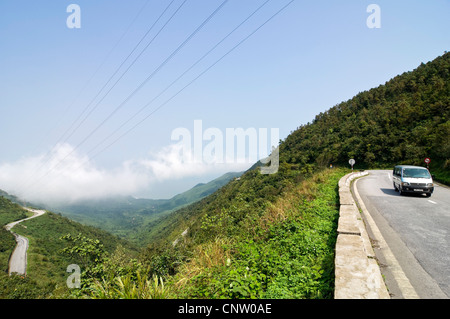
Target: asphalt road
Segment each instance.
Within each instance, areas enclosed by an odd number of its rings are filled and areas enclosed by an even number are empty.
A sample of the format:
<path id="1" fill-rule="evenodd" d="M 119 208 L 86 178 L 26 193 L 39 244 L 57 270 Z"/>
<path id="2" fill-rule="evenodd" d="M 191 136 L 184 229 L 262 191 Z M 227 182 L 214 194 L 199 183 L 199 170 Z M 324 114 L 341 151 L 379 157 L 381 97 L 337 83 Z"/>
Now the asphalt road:
<path id="1" fill-rule="evenodd" d="M 392 171 L 369 171 L 369 176 L 358 180 L 354 185 L 363 203 L 389 248 L 374 249 L 381 265 L 381 270 L 386 279 L 386 283 L 392 298 L 411 298 L 416 294 L 415 298 L 450 298 L 450 188 L 436 184 L 434 194 L 429 198 L 419 194 L 401 195 L 394 191 L 392 183 Z M 404 280 L 399 280 L 398 271 L 403 272 Z M 412 287 L 409 292 L 405 289 L 408 285 Z M 393 252 L 391 258 L 385 251 Z M 376 236 L 368 234 L 376 240 Z M 377 244 L 375 240 L 375 248 Z"/>
<path id="2" fill-rule="evenodd" d="M 26 275 L 27 261 L 28 239 L 13 232 L 10 230 L 17 224 L 30 219 L 40 216 L 45 213 L 45 211 L 39 210 L 35 210 L 27 208 L 23 208 L 34 213 L 33 216 L 22 220 L 16 221 L 5 226 L 7 230 L 12 232 L 16 239 L 17 244 L 11 256 L 9 263 L 9 274 L 16 273 L 20 275 Z"/>
<path id="3" fill-rule="evenodd" d="M 28 239 L 25 237 L 13 233 L 16 239 L 17 243 L 10 260 L 9 267 L 9 274 L 16 273 L 20 275 L 26 275 L 27 261 Z"/>

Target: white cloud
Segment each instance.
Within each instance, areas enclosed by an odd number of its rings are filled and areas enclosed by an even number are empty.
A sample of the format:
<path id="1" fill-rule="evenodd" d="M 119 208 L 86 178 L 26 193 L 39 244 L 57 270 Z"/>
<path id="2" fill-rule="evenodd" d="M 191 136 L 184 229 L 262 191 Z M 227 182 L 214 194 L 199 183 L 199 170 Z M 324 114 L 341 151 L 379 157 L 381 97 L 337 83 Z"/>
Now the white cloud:
<path id="1" fill-rule="evenodd" d="M 32 201 L 73 201 L 79 199 L 102 197 L 109 195 L 128 194 L 134 192 L 147 183 L 145 176 L 134 173 L 126 162 L 121 167 L 111 171 L 106 171 L 95 167 L 88 157 L 81 155 L 74 151 L 73 147 L 67 144 L 61 144 L 54 147 L 48 154 L 25 158 L 13 163 L 4 164 L 0 165 L 0 187 L 6 191 L 15 194 L 20 197 Z"/>
<path id="2" fill-rule="evenodd" d="M 138 160 L 134 164 L 150 173 L 157 182 L 161 182 L 167 180 L 175 180 L 195 176 L 205 175 L 220 171 L 227 172 L 231 170 L 243 170 L 249 167 L 249 163 L 233 163 L 225 164 L 214 162 L 206 163 L 202 161 L 197 161 L 193 160 L 194 156 L 193 152 L 187 154 L 182 152 L 187 152 L 182 143 L 177 143 L 165 147 L 157 153 L 151 156 L 151 158 Z"/>
<path id="3" fill-rule="evenodd" d="M 75 201 L 81 199 L 90 199 L 110 196 L 143 194 L 152 187 L 157 187 L 158 183 L 168 182 L 172 181 L 176 183 L 183 179 L 196 176 L 205 176 L 214 172 L 221 173 L 244 170 L 251 165 L 247 163 L 235 164 L 214 164 L 195 163 L 186 159 L 182 152 L 182 144 L 168 145 L 155 154 L 149 154 L 148 158 L 128 160 L 115 169 L 107 170 L 96 167 L 88 157 L 77 152 L 68 144 L 58 144 L 48 154 L 25 158 L 13 163 L 6 163 L 0 164 L 0 188 L 29 201 L 44 202 Z"/>

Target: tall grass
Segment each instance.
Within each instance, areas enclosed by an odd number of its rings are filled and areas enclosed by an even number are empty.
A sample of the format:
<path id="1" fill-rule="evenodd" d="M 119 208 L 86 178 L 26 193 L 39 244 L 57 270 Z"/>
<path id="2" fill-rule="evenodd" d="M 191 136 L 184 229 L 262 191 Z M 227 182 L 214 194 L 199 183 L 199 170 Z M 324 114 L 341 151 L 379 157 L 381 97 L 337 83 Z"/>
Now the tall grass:
<path id="1" fill-rule="evenodd" d="M 155 275 L 150 279 L 143 273 L 139 271 L 135 274 L 129 274 L 122 276 L 115 277 L 113 281 L 106 280 L 104 277 L 102 281 L 96 281 L 93 286 L 90 287 L 90 297 L 94 299 L 165 299 L 170 297 L 170 289 L 165 286 L 162 278 Z"/>

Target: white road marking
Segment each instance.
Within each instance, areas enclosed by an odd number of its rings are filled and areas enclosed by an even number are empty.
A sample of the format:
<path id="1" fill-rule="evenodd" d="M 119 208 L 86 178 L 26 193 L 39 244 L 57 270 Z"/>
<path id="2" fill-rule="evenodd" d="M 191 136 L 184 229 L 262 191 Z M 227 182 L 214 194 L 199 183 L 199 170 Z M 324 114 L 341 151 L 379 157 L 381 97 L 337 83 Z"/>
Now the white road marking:
<path id="1" fill-rule="evenodd" d="M 437 204 L 437 203 L 431 200 L 429 200 L 427 201 L 433 204 Z"/>

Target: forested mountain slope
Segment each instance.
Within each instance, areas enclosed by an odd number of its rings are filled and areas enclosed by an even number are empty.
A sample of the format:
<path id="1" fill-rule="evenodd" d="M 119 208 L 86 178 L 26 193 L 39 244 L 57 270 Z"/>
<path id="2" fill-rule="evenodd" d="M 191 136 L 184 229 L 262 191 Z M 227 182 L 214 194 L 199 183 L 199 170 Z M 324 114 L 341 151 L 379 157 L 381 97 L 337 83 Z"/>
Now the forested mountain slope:
<path id="1" fill-rule="evenodd" d="M 430 167 L 440 178 L 449 182 L 450 158 L 450 53 L 447 53 L 426 64 L 422 64 L 413 71 L 397 76 L 383 85 L 359 94 L 348 101 L 338 104 L 327 111 L 316 116 L 312 123 L 300 127 L 290 135 L 280 146 L 280 151 L 283 161 L 302 165 L 313 163 L 320 165 L 337 164 L 346 164 L 350 158 L 354 158 L 359 167 L 390 167 L 395 164 L 407 164 L 424 165 L 424 160 L 427 156 L 433 161 Z"/>

